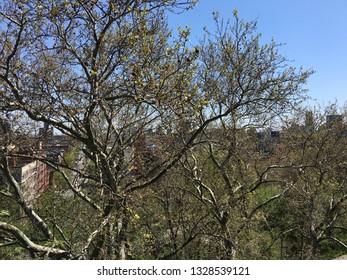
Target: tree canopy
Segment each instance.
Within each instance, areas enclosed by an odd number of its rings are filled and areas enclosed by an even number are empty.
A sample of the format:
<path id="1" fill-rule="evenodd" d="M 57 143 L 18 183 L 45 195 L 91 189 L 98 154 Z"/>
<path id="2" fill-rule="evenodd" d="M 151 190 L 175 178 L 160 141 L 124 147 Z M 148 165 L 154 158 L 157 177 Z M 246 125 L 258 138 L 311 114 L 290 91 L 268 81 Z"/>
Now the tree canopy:
<path id="1" fill-rule="evenodd" d="M 249 234 L 253 226 L 266 228 L 258 241 L 270 244 L 285 236 L 286 226 L 276 233 L 283 221 L 270 220 L 269 214 L 284 210 L 274 203 L 288 194 L 295 196 L 295 190 L 303 196 L 301 181 L 310 184 L 314 181 L 305 176 L 316 176 L 319 170 L 288 152 L 289 143 L 270 160 L 285 158 L 276 164 L 263 158 L 256 130 L 267 126 L 273 120 L 292 112 L 305 97 L 304 85 L 313 71 L 293 68 L 288 59 L 280 54 L 281 45 L 275 42 L 263 43 L 255 22 L 244 22 L 235 11 L 231 20 L 225 21 L 214 14 L 216 30 L 207 30 L 198 45 L 192 47 L 189 42 L 190 30 L 180 28 L 176 39 L 167 24 L 167 13 L 181 13 L 194 7 L 195 1 L 175 0 L 162 1 L 148 0 L 100 1 L 40 0 L 24 1 L 4 0 L 0 6 L 0 117 L 2 134 L 0 156 L 0 168 L 5 180 L 0 193 L 0 248 L 22 248 L 33 258 L 101 259 L 154 258 L 211 258 L 264 257 L 265 251 L 258 250 L 257 256 L 246 252 L 263 245 L 246 242 L 245 237 L 252 238 L 258 233 Z M 33 205 L 26 198 L 24 185 L 13 176 L 12 161 L 17 158 L 44 162 L 53 173 L 50 186 Z M 69 142 L 69 153 L 60 154 L 43 156 L 38 153 L 39 142 L 49 141 L 39 133 L 41 127 L 50 128 Z M 299 165 L 305 165 L 307 173 L 300 173 L 294 183 L 288 168 L 298 172 Z M 321 226 L 310 233 L 317 234 L 333 220 L 321 217 Z M 334 215 L 332 208 L 342 205 L 346 197 L 334 198 L 329 214 Z M 310 145 L 303 147 L 302 155 L 319 153 Z M 343 181 L 328 182 L 332 193 Z M 315 145 L 316 138 L 305 135 L 307 142 Z M 18 151 L 24 147 L 32 153 L 26 155 Z M 205 246 L 207 253 L 198 251 L 199 244 Z M 291 207 L 289 202 L 282 207 Z"/>

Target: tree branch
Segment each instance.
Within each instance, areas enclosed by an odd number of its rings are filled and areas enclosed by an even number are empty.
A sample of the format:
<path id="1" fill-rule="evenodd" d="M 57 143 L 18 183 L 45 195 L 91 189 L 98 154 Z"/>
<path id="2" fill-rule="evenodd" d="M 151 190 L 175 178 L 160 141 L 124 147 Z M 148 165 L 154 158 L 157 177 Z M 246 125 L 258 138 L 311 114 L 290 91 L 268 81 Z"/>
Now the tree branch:
<path id="1" fill-rule="evenodd" d="M 36 244 L 29 239 L 21 230 L 14 226 L 4 222 L 0 222 L 0 229 L 13 235 L 20 243 L 22 247 L 30 251 L 31 252 L 43 253 L 47 255 L 48 257 L 61 259 L 65 258 L 68 259 L 72 259 L 73 257 L 71 253 L 71 252 L 55 248 L 40 245 Z"/>

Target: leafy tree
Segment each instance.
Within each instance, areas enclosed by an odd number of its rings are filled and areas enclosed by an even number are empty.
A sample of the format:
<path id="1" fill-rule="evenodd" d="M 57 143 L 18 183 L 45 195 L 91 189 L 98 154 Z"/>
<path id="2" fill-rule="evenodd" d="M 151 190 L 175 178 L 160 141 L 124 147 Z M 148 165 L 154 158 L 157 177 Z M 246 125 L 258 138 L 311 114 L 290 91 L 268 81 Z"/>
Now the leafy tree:
<path id="1" fill-rule="evenodd" d="M 0 237 L 26 249 L 33 257 L 98 259 L 102 258 L 179 257 L 180 252 L 202 233 L 205 214 L 213 213 L 218 223 L 210 228 L 218 227 L 226 248 L 225 258 L 233 257 L 230 210 L 222 210 L 221 205 L 233 199 L 244 199 L 264 183 L 264 172 L 254 170 L 246 177 L 248 166 L 242 163 L 242 155 L 234 152 L 238 150 L 239 127 L 245 128 L 249 124 L 258 125 L 291 108 L 302 95 L 302 86 L 311 73 L 287 66 L 287 60 L 278 54 L 276 43 L 261 45 L 255 23 L 245 23 L 235 14 L 235 25 L 223 24 L 216 16 L 217 28 L 216 34 L 209 34 L 199 47 L 188 48 L 189 29 L 179 29 L 178 38 L 173 38 L 166 24 L 165 11 L 178 12 L 192 7 L 195 1 L 140 1 L 136 0 L 118 1 L 45 1 L 5 1 L 0 7 L 1 32 L 0 87 L 0 108 L 4 118 L 12 119 L 11 125 L 17 129 L 25 124 L 36 128 L 44 123 L 70 138 L 77 155 L 76 161 L 63 157 L 59 161 L 48 158 L 30 157 L 45 162 L 56 174 L 56 187 L 51 189 L 39 210 L 25 199 L 22 186 L 11 176 L 10 159 L 20 156 L 7 144 L 2 148 L 0 167 L 7 180 L 12 201 L 17 204 L 34 227 L 35 235 L 23 225 L 0 219 Z M 191 217 L 197 217 L 191 211 L 180 217 L 178 211 L 189 208 L 190 199 L 186 199 L 187 188 L 174 184 L 176 199 L 174 203 L 170 199 L 171 192 L 167 188 L 171 183 L 165 183 L 181 165 L 186 171 L 185 177 L 195 189 L 194 196 L 200 204 L 209 206 L 194 224 Z M 211 165 L 221 184 L 216 190 L 207 185 L 206 176 L 200 177 L 195 173 L 194 152 L 204 150 Z M 147 256 L 133 248 L 143 241 L 146 247 L 155 247 L 155 237 L 161 234 L 171 249 Z M 152 213 L 163 214 L 164 222 L 158 225 L 142 214 L 149 206 Z M 61 207 L 64 203 L 70 205 L 80 220 L 63 220 L 66 210 Z M 157 196 L 159 207 L 151 201 L 151 194 L 158 185 L 164 189 Z M 230 138 L 213 139 L 213 124 Z M 250 220 L 258 208 L 246 208 L 246 219 Z M 141 194 L 147 196 L 149 204 L 140 207 Z M 75 195 L 67 201 L 65 187 Z M 241 219 L 238 227 L 244 228 Z M 148 232 L 142 229 L 148 224 Z M 220 195 L 226 189 L 226 196 Z M 53 202 L 54 208 L 47 208 Z M 137 232 L 145 233 L 136 237 Z"/>
<path id="2" fill-rule="evenodd" d="M 317 111 L 309 113 L 313 122 L 307 122 L 308 113 L 298 114 L 301 119 L 306 115 L 306 124 L 301 124 L 297 118 L 284 130 L 285 136 L 283 140 L 284 148 L 272 168 L 283 171 L 282 175 L 291 187 L 286 194 L 276 206 L 268 210 L 266 215 L 269 227 L 277 232 L 274 236 L 277 241 L 281 241 L 281 258 L 307 259 L 330 258 L 343 253 L 347 249 L 346 242 L 346 184 L 345 180 L 346 168 L 346 154 L 345 150 L 346 140 L 346 127 L 342 120 L 329 127 L 324 117 L 330 113 Z"/>
<path id="3" fill-rule="evenodd" d="M 183 166 L 190 173 L 189 177 L 195 188 L 194 194 L 213 214 L 215 220 L 207 234 L 217 239 L 219 258 L 256 258 L 255 248 L 250 248 L 252 242 L 239 243 L 250 236 L 248 229 L 255 226 L 255 220 L 262 219 L 259 213 L 262 207 L 283 195 L 287 189 L 285 182 L 270 166 L 258 149 L 259 140 L 254 129 L 259 129 L 294 108 L 299 100 L 302 85 L 309 75 L 311 71 L 299 71 L 287 66 L 287 59 L 278 53 L 279 45 L 272 41 L 264 46 L 260 44 L 261 37 L 256 30 L 257 22 L 243 22 L 234 11 L 234 24 L 219 19 L 218 14 L 214 15 L 217 29 L 214 33 L 207 31 L 205 38 L 202 42 L 198 80 L 199 88 L 207 104 L 199 113 L 200 124 L 209 118 L 215 118 L 219 121 L 202 129 L 201 140 L 204 144 L 191 150 L 183 162 Z M 259 192 L 267 195 L 260 196 Z"/>

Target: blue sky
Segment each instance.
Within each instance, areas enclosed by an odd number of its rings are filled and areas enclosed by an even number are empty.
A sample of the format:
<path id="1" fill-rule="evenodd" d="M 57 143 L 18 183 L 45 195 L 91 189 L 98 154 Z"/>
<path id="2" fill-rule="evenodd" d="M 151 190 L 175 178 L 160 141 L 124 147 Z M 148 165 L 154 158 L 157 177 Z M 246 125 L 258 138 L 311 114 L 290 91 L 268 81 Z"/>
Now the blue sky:
<path id="1" fill-rule="evenodd" d="M 219 11 L 221 18 L 232 18 L 233 9 L 238 9 L 240 19 L 249 20 L 258 19 L 258 31 L 262 33 L 264 40 L 268 41 L 273 37 L 277 43 L 287 43 L 280 50 L 281 54 L 294 61 L 293 65 L 297 67 L 312 68 L 317 72 L 311 77 L 306 87 L 309 91 L 308 95 L 322 105 L 326 105 L 331 101 L 342 105 L 347 102 L 347 0 L 331 0 L 327 1 L 319 0 L 200 0 L 194 9 L 179 15 L 168 15 L 169 26 L 175 29 L 179 26 L 183 27 L 187 25 L 192 28 L 192 34 L 191 41 L 193 45 L 202 37 L 204 25 L 211 31 L 215 27 L 212 18 L 212 11 Z"/>

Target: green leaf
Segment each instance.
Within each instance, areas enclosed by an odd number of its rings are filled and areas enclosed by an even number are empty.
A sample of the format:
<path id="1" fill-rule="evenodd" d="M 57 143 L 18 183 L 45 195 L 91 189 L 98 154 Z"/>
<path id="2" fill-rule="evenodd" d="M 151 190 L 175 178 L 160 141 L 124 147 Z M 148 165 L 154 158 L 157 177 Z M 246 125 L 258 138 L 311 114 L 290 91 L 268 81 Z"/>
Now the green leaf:
<path id="1" fill-rule="evenodd" d="M 10 217 L 10 212 L 7 210 L 1 210 L 0 213 L 0 217 Z"/>

